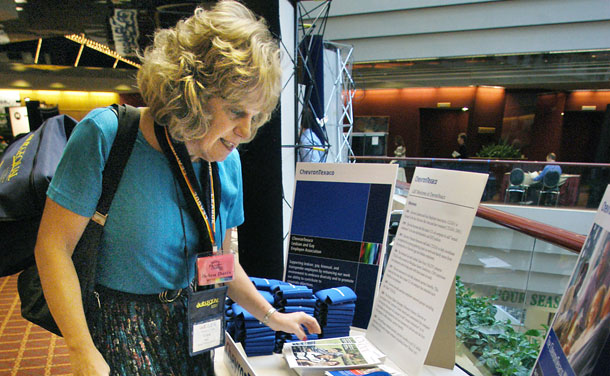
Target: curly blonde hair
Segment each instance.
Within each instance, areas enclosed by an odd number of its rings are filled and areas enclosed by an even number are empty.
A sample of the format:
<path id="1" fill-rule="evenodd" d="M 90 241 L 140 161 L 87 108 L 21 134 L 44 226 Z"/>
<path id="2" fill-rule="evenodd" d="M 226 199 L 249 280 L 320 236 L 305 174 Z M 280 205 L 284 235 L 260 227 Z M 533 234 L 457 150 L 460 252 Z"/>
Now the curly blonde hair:
<path id="1" fill-rule="evenodd" d="M 255 98 L 261 112 L 252 120 L 250 141 L 254 137 L 258 128 L 268 121 L 277 103 L 281 88 L 280 52 L 277 41 L 272 37 L 264 20 L 258 18 L 248 9 L 237 1 L 222 0 L 209 10 L 197 7 L 193 16 L 178 22 L 174 28 L 157 30 L 153 44 L 143 52 L 142 65 L 137 74 L 138 87 L 156 122 L 168 127 L 173 138 L 180 141 L 187 141 L 203 137 L 208 130 L 211 118 L 206 106 L 210 98 L 218 97 L 233 103 Z"/>

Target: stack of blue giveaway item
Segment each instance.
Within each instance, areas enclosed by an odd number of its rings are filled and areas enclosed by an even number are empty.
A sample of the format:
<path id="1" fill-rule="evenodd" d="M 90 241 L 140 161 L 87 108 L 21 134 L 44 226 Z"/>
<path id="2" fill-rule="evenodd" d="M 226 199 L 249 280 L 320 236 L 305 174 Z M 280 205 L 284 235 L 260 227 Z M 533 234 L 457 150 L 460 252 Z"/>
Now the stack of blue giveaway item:
<path id="1" fill-rule="evenodd" d="M 317 300 L 314 314 L 320 325 L 322 330 L 322 334 L 319 338 L 331 338 L 349 336 L 350 328 L 353 320 L 355 309 L 355 304 L 357 297 L 354 291 L 350 288 L 346 286 L 337 287 L 321 290 L 315 293 Z"/>
<path id="2" fill-rule="evenodd" d="M 227 323 L 228 332 L 236 342 L 241 342 L 245 352 L 248 356 L 268 355 L 272 354 L 275 347 L 275 341 L 276 333 L 270 328 L 262 323 L 237 303 L 231 303 L 230 309 L 227 310 Z M 270 291 L 259 290 L 262 296 L 273 305 L 274 298 Z"/>
<path id="3" fill-rule="evenodd" d="M 348 336 L 354 315 L 356 295 L 349 287 L 343 286 L 319 291 L 314 294 L 312 289 L 306 286 L 294 285 L 280 280 L 250 277 L 251 281 L 264 298 L 279 311 L 284 313 L 303 312 L 317 319 L 322 329 L 322 335 L 307 333 L 307 340 L 314 340 L 320 338 L 331 338 Z M 285 342 L 300 341 L 295 335 L 282 332 L 276 332 L 262 323 L 238 304 L 227 298 L 225 305 L 225 317 L 227 325 L 227 331 L 234 341 L 241 343 L 248 356 L 270 355 L 274 352 L 281 353 Z"/>
<path id="4" fill-rule="evenodd" d="M 271 288 L 274 295 L 274 305 L 279 311 L 284 313 L 303 312 L 313 317 L 314 316 L 315 306 L 317 300 L 313 294 L 313 290 L 306 286 L 296 285 L 283 282 L 279 282 Z M 281 353 L 283 347 L 286 342 L 300 341 L 295 335 L 277 331 L 275 352 Z M 306 333 L 308 340 L 317 339 L 319 335 L 315 334 Z"/>

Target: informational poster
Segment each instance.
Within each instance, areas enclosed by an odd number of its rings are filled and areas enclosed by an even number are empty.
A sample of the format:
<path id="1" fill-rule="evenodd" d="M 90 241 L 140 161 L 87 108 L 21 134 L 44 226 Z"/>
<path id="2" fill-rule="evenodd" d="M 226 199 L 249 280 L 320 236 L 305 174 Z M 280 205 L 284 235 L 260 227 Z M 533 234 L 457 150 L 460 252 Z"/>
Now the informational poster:
<path id="1" fill-rule="evenodd" d="M 424 168 L 417 167 L 415 171 L 401 219 L 380 288 L 376 298 L 366 337 L 409 376 L 418 376 L 424 364 L 448 296 L 454 287 L 454 277 L 489 175 L 460 171 Z M 448 348 L 453 355 L 454 348 Z"/>
<path id="2" fill-rule="evenodd" d="M 353 326 L 365 328 L 368 323 L 376 289 L 380 275 L 380 263 L 383 259 L 391 204 L 398 166 L 394 164 L 365 164 L 297 163 L 296 178 L 285 281 L 307 286 L 315 291 L 340 286 L 348 286 L 356 293 L 357 297 Z"/>
<path id="3" fill-rule="evenodd" d="M 610 368 L 610 358 L 608 354 L 610 342 L 610 189 L 607 188 L 596 215 L 590 232 L 583 246 L 570 281 L 561 302 L 533 371 L 534 376 L 564 375 L 569 376 L 573 375 L 582 376 L 607 375 Z"/>

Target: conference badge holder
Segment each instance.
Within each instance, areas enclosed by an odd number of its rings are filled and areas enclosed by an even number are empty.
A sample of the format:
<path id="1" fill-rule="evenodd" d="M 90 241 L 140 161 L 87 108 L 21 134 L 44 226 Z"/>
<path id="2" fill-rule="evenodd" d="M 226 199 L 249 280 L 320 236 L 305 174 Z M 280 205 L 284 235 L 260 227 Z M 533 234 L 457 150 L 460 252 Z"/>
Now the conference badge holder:
<path id="1" fill-rule="evenodd" d="M 225 342 L 225 324 L 224 307 L 228 286 L 223 286 L 221 287 L 200 291 L 194 291 L 189 287 L 188 312 L 189 338 L 189 350 L 191 357 L 218 347 L 224 346 Z"/>
<path id="2" fill-rule="evenodd" d="M 233 279 L 235 264 L 235 254 L 228 252 L 202 257 L 197 257 L 197 269 L 198 285 L 201 286 L 211 285 L 233 281 Z"/>

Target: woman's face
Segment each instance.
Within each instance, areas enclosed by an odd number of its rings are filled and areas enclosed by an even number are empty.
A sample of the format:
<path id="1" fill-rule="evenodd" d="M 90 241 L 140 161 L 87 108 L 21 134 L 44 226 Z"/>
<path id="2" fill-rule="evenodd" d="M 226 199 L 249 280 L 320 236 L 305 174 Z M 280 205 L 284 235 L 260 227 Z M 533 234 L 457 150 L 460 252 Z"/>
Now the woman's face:
<path id="1" fill-rule="evenodd" d="M 190 155 L 193 160 L 200 158 L 210 162 L 223 161 L 228 155 L 232 151 L 241 143 L 249 139 L 251 135 L 251 127 L 252 119 L 260 113 L 257 107 L 253 105 L 254 101 L 246 101 L 238 103 L 232 103 L 220 98 L 214 97 L 208 101 L 207 107 L 211 115 L 210 128 L 203 138 L 187 141 L 186 140 L 185 144 Z"/>

